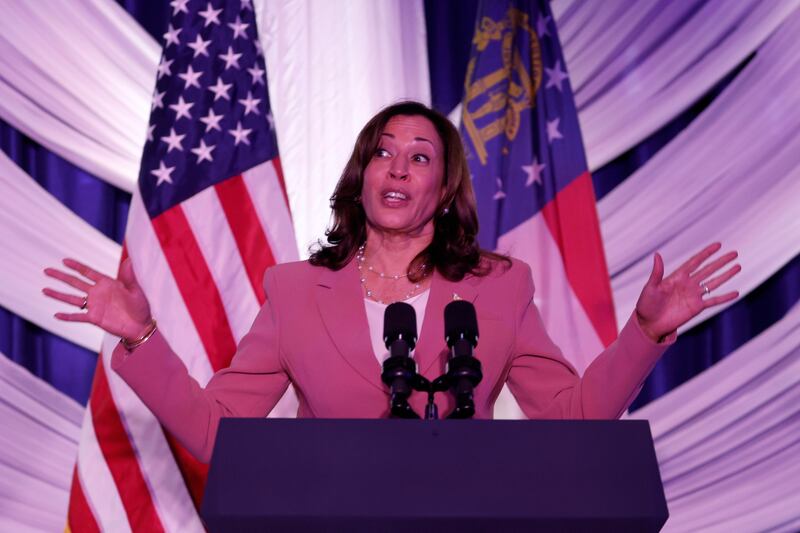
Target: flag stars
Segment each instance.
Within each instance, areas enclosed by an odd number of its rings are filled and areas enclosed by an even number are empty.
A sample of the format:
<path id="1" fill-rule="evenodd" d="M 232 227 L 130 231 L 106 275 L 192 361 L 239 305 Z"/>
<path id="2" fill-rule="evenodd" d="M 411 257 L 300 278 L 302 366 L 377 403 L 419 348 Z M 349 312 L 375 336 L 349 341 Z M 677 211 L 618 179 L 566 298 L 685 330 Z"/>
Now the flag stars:
<path id="1" fill-rule="evenodd" d="M 241 2 L 243 12 L 244 11 L 248 10 L 253 11 L 252 0 L 242 0 Z"/>
<path id="2" fill-rule="evenodd" d="M 167 153 L 170 153 L 173 149 L 177 149 L 179 151 L 183 151 L 182 142 L 183 138 L 185 138 L 185 134 L 178 135 L 172 127 L 169 135 L 161 137 L 162 142 L 165 142 L 168 146 Z"/>
<path id="3" fill-rule="evenodd" d="M 228 25 L 233 31 L 233 40 L 234 40 L 240 37 L 247 38 L 245 31 L 250 25 L 242 22 L 240 16 L 237 15 L 236 21 L 233 23 L 228 23 Z"/>
<path id="4" fill-rule="evenodd" d="M 146 137 L 147 141 L 153 141 L 154 137 L 153 136 L 156 125 L 154 124 L 150 124 L 152 125 L 148 125 Z"/>
<path id="5" fill-rule="evenodd" d="M 207 133 L 211 130 L 214 129 L 218 131 L 222 131 L 218 123 L 225 117 L 221 114 L 219 115 L 215 114 L 213 109 L 209 108 L 209 112 L 206 116 L 198 119 L 206 125 L 205 133 Z"/>
<path id="6" fill-rule="evenodd" d="M 197 80 L 202 76 L 203 72 L 195 72 L 190 64 L 185 73 L 178 74 L 178 76 L 185 81 L 184 91 L 190 87 L 195 87 L 200 88 L 200 85 Z"/>
<path id="7" fill-rule="evenodd" d="M 198 164 L 205 160 L 213 163 L 213 158 L 211 154 L 214 149 L 215 149 L 215 145 L 206 145 L 204 140 L 201 139 L 200 144 L 195 148 L 191 149 L 191 152 L 197 156 L 197 162 Z"/>
<path id="8" fill-rule="evenodd" d="M 522 169 L 527 175 L 527 179 L 525 185 L 527 187 L 529 187 L 536 183 L 543 186 L 542 172 L 547 166 L 543 164 L 539 164 L 537 159 L 538 158 L 534 157 L 531 165 L 522 165 Z"/>
<path id="9" fill-rule="evenodd" d="M 536 31 L 539 37 L 550 36 L 548 26 L 551 21 L 552 21 L 552 17 L 539 14 L 536 24 Z"/>
<path id="10" fill-rule="evenodd" d="M 568 79 L 567 73 L 561 69 L 560 60 L 557 60 L 553 69 L 545 68 L 546 73 L 548 76 L 548 80 L 545 89 L 552 87 L 556 87 L 559 92 L 562 92 L 562 85 L 564 81 Z"/>
<path id="11" fill-rule="evenodd" d="M 172 184 L 171 174 L 175 169 L 175 167 L 167 167 L 162 160 L 158 169 L 151 171 L 151 174 L 157 177 L 158 180 L 156 186 L 160 186 L 164 182 Z"/>
<path id="12" fill-rule="evenodd" d="M 199 15 L 205 19 L 204 26 L 205 28 L 211 24 L 220 24 L 219 15 L 223 9 L 213 10 L 211 2 L 209 2 L 205 11 L 198 12 Z"/>
<path id="13" fill-rule="evenodd" d="M 265 71 L 256 63 L 255 67 L 247 69 L 248 73 L 252 76 L 252 81 L 253 85 L 264 85 L 264 77 Z"/>
<path id="14" fill-rule="evenodd" d="M 234 145 L 237 146 L 240 142 L 250 146 L 250 144 L 248 137 L 252 131 L 251 129 L 244 129 L 242 126 L 241 121 L 239 121 L 236 128 L 228 131 L 234 138 Z"/>
<path id="15" fill-rule="evenodd" d="M 230 100 L 228 93 L 233 84 L 226 84 L 218 77 L 216 84 L 208 87 L 208 89 L 214 93 L 214 99 L 215 103 L 220 97 L 226 100 Z"/>
<path id="16" fill-rule="evenodd" d="M 261 100 L 259 99 L 253 98 L 251 90 L 247 92 L 247 98 L 237 100 L 245 107 L 244 116 L 246 116 L 251 112 L 257 115 L 259 113 L 257 107 Z"/>
<path id="17" fill-rule="evenodd" d="M 547 133 L 548 139 L 550 143 L 557 139 L 563 139 L 563 136 L 559 130 L 560 118 L 557 118 L 551 121 L 547 121 Z"/>
<path id="18" fill-rule="evenodd" d="M 188 15 L 188 10 L 186 6 L 189 0 L 171 0 L 170 5 L 173 9 L 172 17 L 173 17 L 180 12 L 187 13 Z"/>
<path id="19" fill-rule="evenodd" d="M 182 28 L 174 29 L 171 22 L 168 27 L 168 30 L 163 36 L 165 40 L 165 48 L 167 48 L 172 44 L 179 45 L 179 41 L 178 36 L 182 30 Z"/>
<path id="20" fill-rule="evenodd" d="M 188 110 L 195 104 L 185 102 L 181 95 L 178 100 L 178 103 L 169 105 L 169 107 L 175 111 L 176 113 L 175 121 L 177 122 L 182 116 L 190 120 L 192 118 Z"/>
<path id="21" fill-rule="evenodd" d="M 271 112 L 268 112 L 266 117 L 269 127 L 271 131 L 275 131 L 275 122 L 274 117 Z"/>
<path id="22" fill-rule="evenodd" d="M 160 92 L 156 91 L 153 95 L 151 103 L 151 112 L 155 109 L 164 107 L 163 101 L 166 91 Z"/>
<path id="23" fill-rule="evenodd" d="M 225 61 L 225 70 L 226 70 L 232 67 L 239 69 L 240 67 L 238 62 L 240 57 L 242 56 L 242 52 L 237 54 L 233 52 L 232 46 L 229 46 L 226 54 L 220 54 L 219 58 Z"/>
<path id="24" fill-rule="evenodd" d="M 207 50 L 212 40 L 203 40 L 200 34 L 198 34 L 194 42 L 186 44 L 186 45 L 194 51 L 193 55 L 193 59 L 200 55 L 208 57 L 209 55 Z"/>
<path id="25" fill-rule="evenodd" d="M 164 75 L 171 76 L 171 66 L 174 60 L 167 60 L 163 56 L 158 68 L 157 79 L 160 80 Z"/>

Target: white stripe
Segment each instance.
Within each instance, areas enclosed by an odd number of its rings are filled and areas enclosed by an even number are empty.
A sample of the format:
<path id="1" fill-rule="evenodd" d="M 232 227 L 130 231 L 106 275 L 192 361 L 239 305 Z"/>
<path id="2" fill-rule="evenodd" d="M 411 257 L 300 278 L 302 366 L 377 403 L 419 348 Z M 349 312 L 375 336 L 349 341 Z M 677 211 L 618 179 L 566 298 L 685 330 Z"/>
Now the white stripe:
<path id="1" fill-rule="evenodd" d="M 86 407 L 78 449 L 77 468 L 78 476 L 85 499 L 99 527 L 103 531 L 126 532 L 131 531 L 126 512 L 111 473 L 96 439 L 92 419 L 91 406 Z"/>
<path id="2" fill-rule="evenodd" d="M 526 262 L 531 268 L 535 286 L 534 301 L 539 309 L 547 332 L 553 340 L 561 349 L 566 359 L 581 373 L 603 349 L 602 342 L 572 289 L 565 272 L 561 255 L 541 212 L 524 223 L 502 236 L 498 241 L 497 251 L 506 253 Z M 495 404 L 494 417 L 498 419 L 520 419 L 525 417 L 521 409 L 505 384 Z"/>
<path id="3" fill-rule="evenodd" d="M 183 203 L 182 207 L 220 295 L 234 339 L 238 343 L 241 338 L 250 328 L 259 310 L 258 300 L 251 285 L 238 248 L 217 194 L 215 188 L 209 187 Z"/>
<path id="4" fill-rule="evenodd" d="M 110 358 L 119 338 L 106 336 L 102 350 L 104 366 L 110 390 L 122 422 L 136 454 L 140 469 L 147 485 L 154 505 L 165 531 L 204 531 L 191 498 L 159 422 L 124 381 L 110 368 Z"/>
<path id="5" fill-rule="evenodd" d="M 158 320 L 160 330 L 173 351 L 182 359 L 190 374 L 204 387 L 214 373 L 199 335 L 196 329 L 164 255 L 148 215 L 139 195 L 135 194 L 131 202 L 126 235 L 126 243 L 137 274 L 137 279 L 147 295 L 154 317 Z"/>
<path id="6" fill-rule="evenodd" d="M 243 178 L 250 195 L 263 230 L 266 236 L 275 259 L 277 263 L 297 260 L 299 258 L 292 220 L 284 196 L 276 170 L 272 161 L 268 161 L 243 173 Z"/>
<path id="7" fill-rule="evenodd" d="M 541 212 L 529 220 L 505 234 L 498 241 L 498 251 L 509 254 L 528 263 L 531 267 L 536 290 L 534 300 L 541 314 L 546 330 L 555 343 L 560 347 L 565 357 L 581 374 L 603 349 L 603 345 L 583 307 L 574 292 L 566 275 L 560 250 L 555 242 Z"/>

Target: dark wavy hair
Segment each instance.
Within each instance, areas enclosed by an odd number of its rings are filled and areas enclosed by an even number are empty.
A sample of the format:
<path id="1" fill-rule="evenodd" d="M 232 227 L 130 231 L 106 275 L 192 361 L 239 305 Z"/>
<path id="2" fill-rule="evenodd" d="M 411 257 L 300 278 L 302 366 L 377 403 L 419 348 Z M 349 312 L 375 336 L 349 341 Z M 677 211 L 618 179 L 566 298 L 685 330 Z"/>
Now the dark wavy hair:
<path id="1" fill-rule="evenodd" d="M 429 120 L 434 126 L 443 144 L 445 153 L 443 185 L 445 192 L 434 213 L 434 236 L 429 246 L 419 253 L 409 265 L 407 272 L 411 281 L 418 281 L 424 274 L 421 268 L 423 264 L 436 268 L 442 276 L 451 281 L 458 281 L 468 274 L 483 276 L 491 271 L 493 263 L 499 261 L 509 266 L 511 262 L 507 257 L 481 249 L 477 241 L 478 227 L 477 209 L 469 171 L 460 135 L 448 118 L 419 102 L 403 101 L 384 108 L 367 123 L 358 135 L 352 154 L 347 163 L 331 198 L 333 217 L 332 226 L 326 231 L 327 245 L 319 241 L 312 249 L 309 261 L 312 265 L 323 266 L 333 270 L 339 270 L 352 260 L 361 244 L 366 240 L 366 214 L 360 201 L 364 171 L 377 150 L 382 132 L 390 119 L 395 116 L 420 116 Z"/>

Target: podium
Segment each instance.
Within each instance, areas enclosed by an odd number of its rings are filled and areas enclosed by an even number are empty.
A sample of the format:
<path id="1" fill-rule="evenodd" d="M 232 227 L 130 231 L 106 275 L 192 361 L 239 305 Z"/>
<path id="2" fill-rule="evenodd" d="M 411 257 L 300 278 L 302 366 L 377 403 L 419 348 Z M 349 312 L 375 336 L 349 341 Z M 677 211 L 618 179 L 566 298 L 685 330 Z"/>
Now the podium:
<path id="1" fill-rule="evenodd" d="M 647 421 L 556 421 L 257 419 L 222 419 L 213 454 L 201 515 L 210 532 L 269 531 L 306 532 L 446 532 L 589 531 L 594 532 L 659 531 L 669 516 Z"/>

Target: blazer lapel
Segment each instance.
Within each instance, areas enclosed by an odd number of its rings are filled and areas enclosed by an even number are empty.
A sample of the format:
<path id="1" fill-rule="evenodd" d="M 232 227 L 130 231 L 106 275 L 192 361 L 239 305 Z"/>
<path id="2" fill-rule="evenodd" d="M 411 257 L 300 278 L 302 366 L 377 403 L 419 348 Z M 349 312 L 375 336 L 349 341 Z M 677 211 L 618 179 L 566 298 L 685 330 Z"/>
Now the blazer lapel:
<path id="1" fill-rule="evenodd" d="M 419 339 L 414 356 L 417 362 L 419 374 L 425 374 L 438 361 L 446 357 L 447 349 L 444 336 L 444 307 L 452 301 L 459 299 L 474 302 L 477 296 L 477 291 L 471 282 L 473 278 L 469 276 L 460 282 L 452 282 L 441 276 L 438 271 L 434 270 L 424 321 L 419 335 Z"/>
<path id="2" fill-rule="evenodd" d="M 352 261 L 340 271 L 322 270 L 316 289 L 316 298 L 320 313 L 328 333 L 342 356 L 356 372 L 373 385 L 381 390 L 386 390 L 380 379 L 381 369 L 373 352 L 362 292 L 355 263 Z"/>

